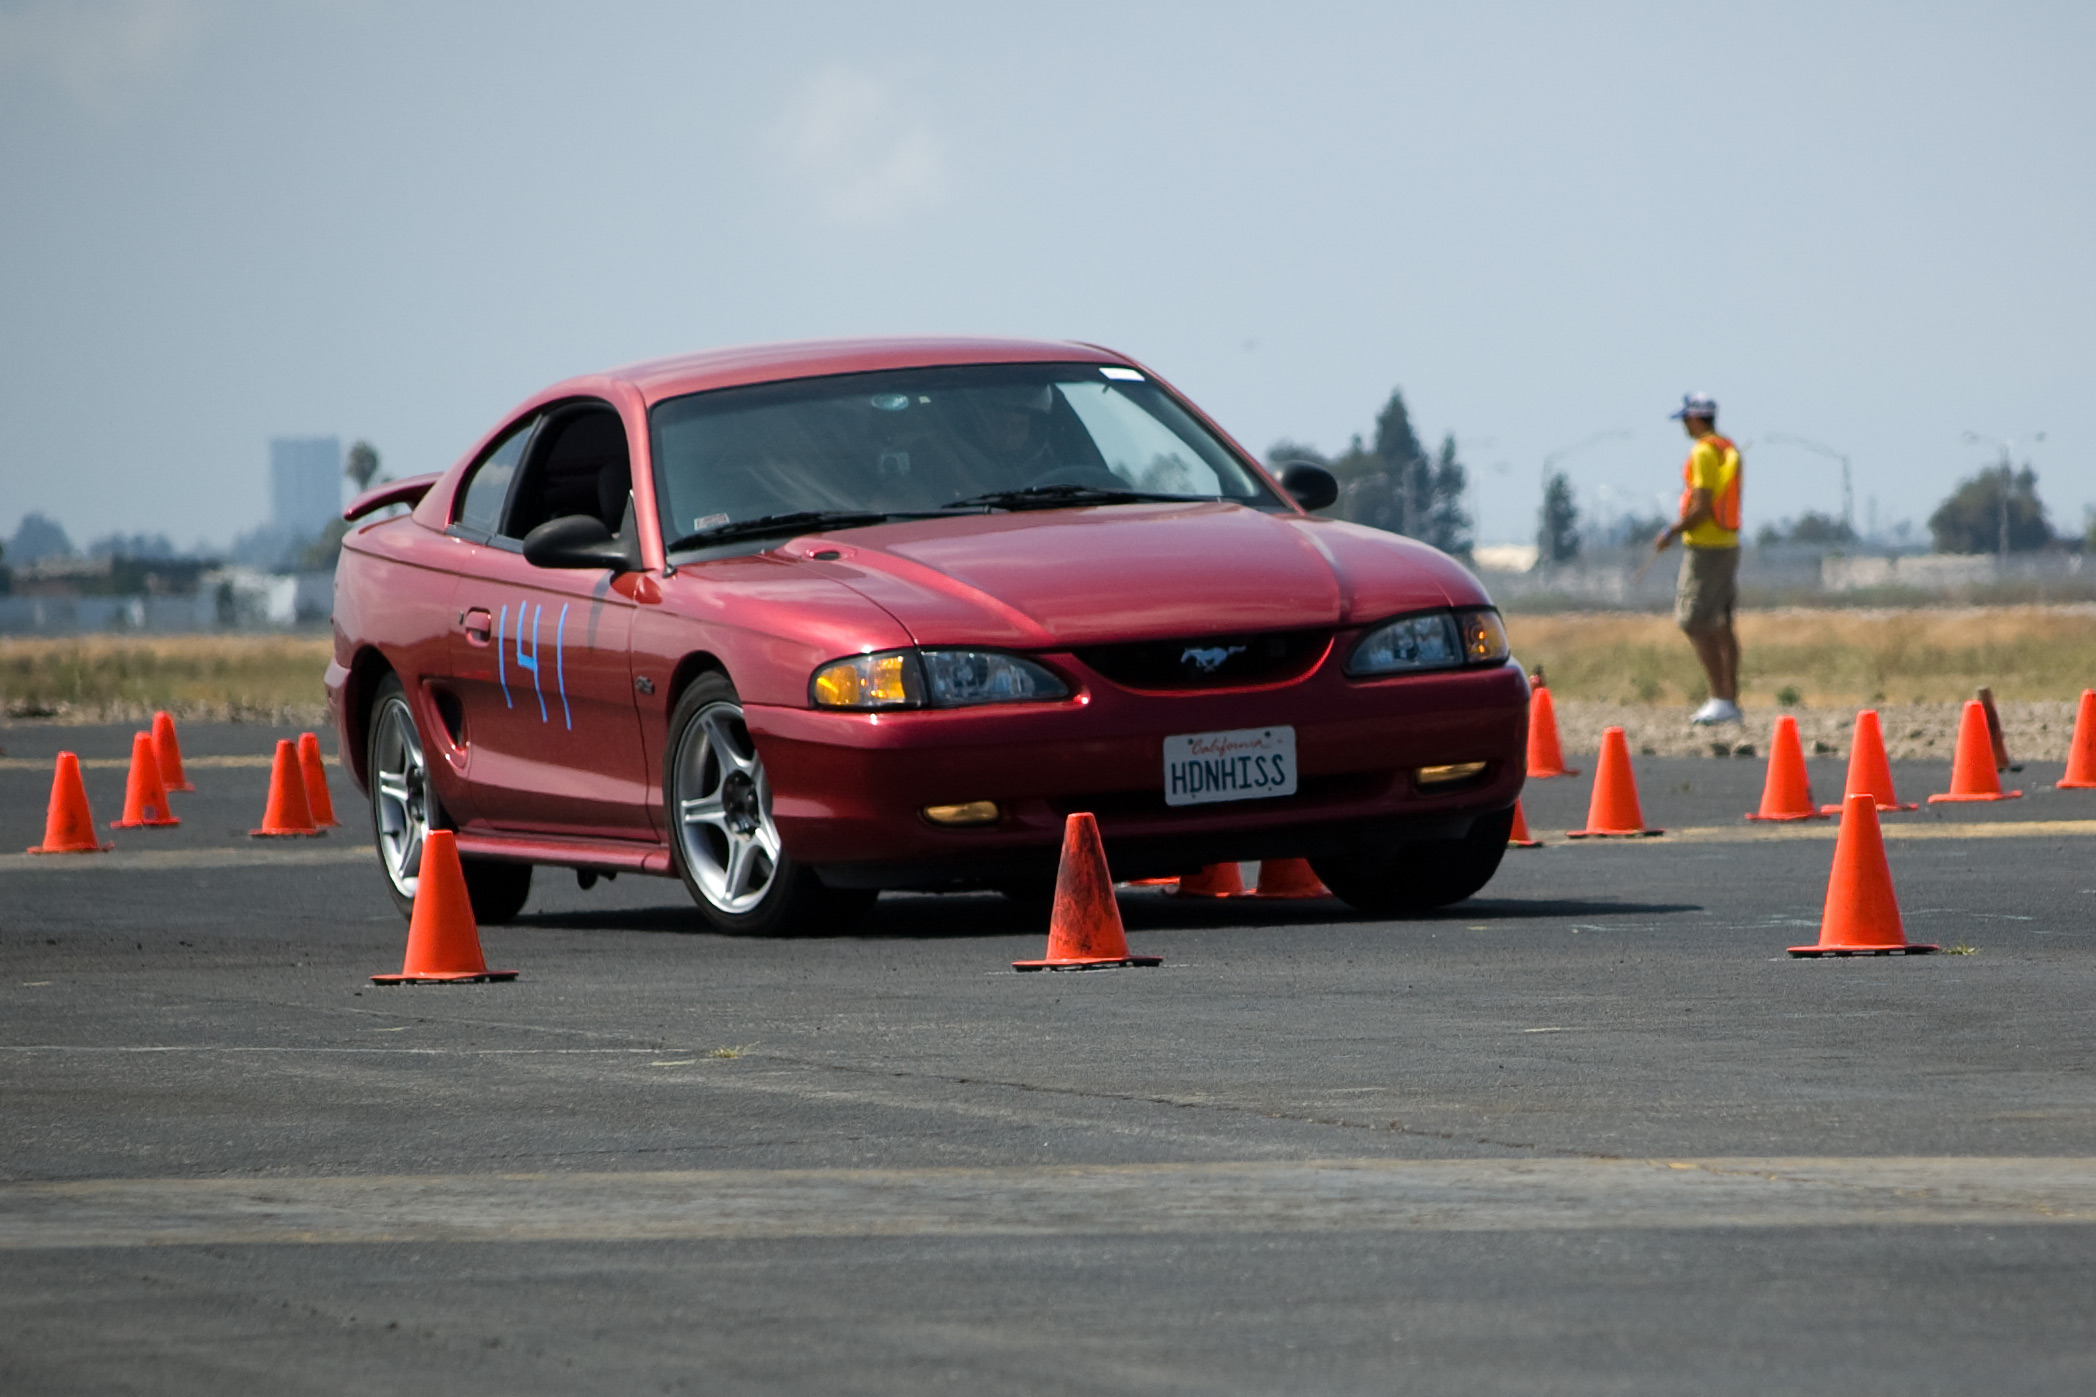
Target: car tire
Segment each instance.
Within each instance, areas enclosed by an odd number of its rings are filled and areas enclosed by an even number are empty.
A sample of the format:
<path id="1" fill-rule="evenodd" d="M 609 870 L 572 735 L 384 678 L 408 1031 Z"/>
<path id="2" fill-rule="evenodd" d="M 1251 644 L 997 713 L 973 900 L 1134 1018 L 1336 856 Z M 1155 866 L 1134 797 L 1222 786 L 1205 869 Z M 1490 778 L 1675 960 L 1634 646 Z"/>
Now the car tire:
<path id="1" fill-rule="evenodd" d="M 401 680 L 389 672 L 375 692 L 367 736 L 366 756 L 374 839 L 388 891 L 403 916 L 412 917 L 422 845 L 428 830 L 452 828 L 428 779 L 424 744 Z M 529 897 L 533 865 L 464 857 L 460 862 L 476 922 L 492 925 L 510 922 L 520 913 Z"/>
<path id="2" fill-rule="evenodd" d="M 1514 815 L 1511 808 L 1478 817 L 1463 838 L 1407 841 L 1381 851 L 1311 860 L 1315 873 L 1336 896 L 1360 912 L 1384 916 L 1413 916 L 1466 899 L 1484 887 L 1495 874 L 1506 849 Z"/>
<path id="3" fill-rule="evenodd" d="M 871 908 L 879 893 L 870 889 L 832 889 L 784 850 L 771 814 L 771 795 L 761 756 L 749 734 L 737 693 L 726 676 L 717 672 L 700 675 L 681 695 L 671 715 L 662 786 L 674 865 L 703 918 L 716 930 L 735 935 L 786 936 L 832 933 L 849 929 Z"/>

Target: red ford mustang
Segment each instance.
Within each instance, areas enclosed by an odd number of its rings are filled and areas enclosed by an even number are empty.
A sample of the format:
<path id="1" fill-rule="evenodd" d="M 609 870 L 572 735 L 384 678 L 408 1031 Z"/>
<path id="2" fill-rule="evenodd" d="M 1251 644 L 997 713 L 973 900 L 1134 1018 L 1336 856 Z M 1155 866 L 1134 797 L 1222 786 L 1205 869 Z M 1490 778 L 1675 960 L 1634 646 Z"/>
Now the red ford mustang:
<path id="1" fill-rule="evenodd" d="M 1304 512 L 1333 501 L 1332 476 L 1306 464 L 1272 475 L 1156 375 L 1118 353 L 1072 343 L 942 339 L 810 343 L 717 351 L 568 380 L 527 400 L 447 472 L 380 487 L 348 510 L 351 520 L 410 505 L 351 531 L 339 564 L 328 691 L 345 752 L 372 801 L 376 840 L 393 896 L 410 906 L 426 829 L 455 828 L 477 914 L 496 923 L 522 910 L 534 866 L 681 876 L 703 916 L 720 929 L 761 933 L 838 928 L 886 889 L 993 888 L 1034 897 L 1051 883 L 1065 815 L 1094 812 L 1117 877 L 1168 875 L 1227 860 L 1304 856 L 1339 897 L 1370 912 L 1417 911 L 1470 896 L 1496 871 L 1523 774 L 1528 688 L 1487 595 L 1464 568 L 1424 544 Z"/>

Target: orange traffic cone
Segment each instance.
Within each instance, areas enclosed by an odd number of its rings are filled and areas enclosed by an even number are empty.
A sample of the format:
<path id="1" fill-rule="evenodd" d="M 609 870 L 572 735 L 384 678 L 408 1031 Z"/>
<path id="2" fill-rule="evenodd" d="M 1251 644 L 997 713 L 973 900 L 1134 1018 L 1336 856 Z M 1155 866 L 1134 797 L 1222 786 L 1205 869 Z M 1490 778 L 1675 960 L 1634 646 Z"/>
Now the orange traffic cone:
<path id="1" fill-rule="evenodd" d="M 1207 866 L 1195 875 L 1180 877 L 1174 896 L 1200 898 L 1226 898 L 1246 895 L 1239 866 L 1235 861 Z"/>
<path id="2" fill-rule="evenodd" d="M 1256 887 L 1251 896 L 1273 899 L 1314 899 L 1332 896 L 1304 858 L 1262 860 L 1260 864 Z"/>
<path id="3" fill-rule="evenodd" d="M 1819 941 L 1813 946 L 1789 947 L 1789 954 L 1801 957 L 1932 953 L 1936 945 L 1909 944 L 1905 939 L 1873 796 L 1861 792 L 1848 797 L 1838 837 L 1824 906 Z"/>
<path id="4" fill-rule="evenodd" d="M 1531 836 L 1519 799 L 1517 800 L 1508 842 L 1509 846 L 1526 848 L 1541 847 L 1543 842 Z"/>
<path id="5" fill-rule="evenodd" d="M 153 743 L 161 771 L 164 788 L 169 792 L 189 792 L 195 789 L 186 779 L 172 715 L 162 710 L 154 715 L 152 726 Z"/>
<path id="6" fill-rule="evenodd" d="M 403 969 L 400 974 L 370 976 L 375 984 L 442 983 L 514 980 L 518 971 L 490 971 L 486 965 L 452 831 L 431 829 L 424 837 Z"/>
<path id="7" fill-rule="evenodd" d="M 27 850 L 31 855 L 103 852 L 113 849 L 113 845 L 98 842 L 77 756 L 68 750 L 57 753 L 53 784 L 48 804 L 46 828 L 42 843 Z"/>
<path id="8" fill-rule="evenodd" d="M 1079 812 L 1067 817 L 1045 959 L 1012 962 L 1017 971 L 1073 970 L 1162 964 L 1161 956 L 1131 956 L 1113 891 L 1113 886 L 1095 819 L 1090 813 Z"/>
<path id="9" fill-rule="evenodd" d="M 1759 810 L 1746 816 L 1750 821 L 1789 821 L 1820 818 L 1821 814 L 1812 801 L 1808 775 L 1795 718 L 1787 713 L 1777 718 L 1771 744 L 1769 763 Z"/>
<path id="10" fill-rule="evenodd" d="M 2021 798 L 2022 791 L 2005 792 L 2001 789 L 1983 706 L 1978 700 L 1971 700 L 1964 705 L 1955 754 L 1950 792 L 1929 795 L 1929 803 L 1988 801 Z"/>
<path id="11" fill-rule="evenodd" d="M 1527 755 L 1527 776 L 1532 779 L 1576 776 L 1579 772 L 1564 766 L 1559 734 L 1554 714 L 1554 705 L 1548 689 L 1538 683 L 1532 692 Z"/>
<path id="12" fill-rule="evenodd" d="M 322 828 L 337 827 L 339 823 L 334 812 L 325 774 L 324 762 L 316 735 L 308 731 L 298 738 L 298 752 L 302 779 L 308 802 L 309 810 L 316 825 Z"/>
<path id="13" fill-rule="evenodd" d="M 1848 797 L 1859 794 L 1871 795 L 1878 812 L 1917 810 L 1918 804 L 1898 802 L 1885 748 L 1878 715 L 1875 710 L 1865 709 L 1858 712 L 1854 732 L 1842 803 L 1821 806 L 1821 814 L 1842 815 Z"/>
<path id="14" fill-rule="evenodd" d="M 2060 789 L 2096 789 L 2096 690 L 2084 690 L 2081 696 L 2065 774 L 2062 780 L 2055 785 Z"/>
<path id="15" fill-rule="evenodd" d="M 149 733 L 135 733 L 123 817 L 110 825 L 113 829 L 179 825 L 179 820 L 171 811 L 162 779 L 157 751 Z"/>
<path id="16" fill-rule="evenodd" d="M 1623 727 L 1610 727 L 1604 730 L 1596 779 L 1590 800 L 1590 807 L 1586 829 L 1568 832 L 1571 838 L 1602 836 L 1632 837 L 1660 835 L 1664 830 L 1644 826 Z"/>
<path id="17" fill-rule="evenodd" d="M 318 837 L 321 833 L 312 817 L 294 743 L 288 740 L 279 740 L 276 748 L 269 791 L 262 826 L 251 831 L 251 837 Z"/>

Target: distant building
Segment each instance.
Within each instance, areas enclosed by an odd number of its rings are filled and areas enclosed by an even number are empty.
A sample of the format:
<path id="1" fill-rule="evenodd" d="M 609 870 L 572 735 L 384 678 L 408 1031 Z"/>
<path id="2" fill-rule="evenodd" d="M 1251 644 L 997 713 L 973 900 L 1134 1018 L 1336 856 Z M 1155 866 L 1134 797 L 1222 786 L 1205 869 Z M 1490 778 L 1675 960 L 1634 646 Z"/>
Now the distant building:
<path id="1" fill-rule="evenodd" d="M 343 507 L 341 498 L 342 454 L 339 438 L 329 437 L 275 438 L 270 441 L 272 508 L 271 525 L 293 538 L 307 538 L 318 534 Z"/>

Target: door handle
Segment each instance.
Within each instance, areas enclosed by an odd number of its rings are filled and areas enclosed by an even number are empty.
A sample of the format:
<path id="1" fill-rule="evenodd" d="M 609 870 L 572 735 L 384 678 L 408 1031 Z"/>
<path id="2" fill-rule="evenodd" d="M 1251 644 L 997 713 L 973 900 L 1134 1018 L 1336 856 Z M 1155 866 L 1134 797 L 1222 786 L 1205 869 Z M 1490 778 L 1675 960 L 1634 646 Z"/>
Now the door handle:
<path id="1" fill-rule="evenodd" d="M 493 622 L 492 613 L 484 608 L 472 608 L 460 614 L 460 624 L 470 643 L 476 645 L 486 645 L 490 639 Z"/>

